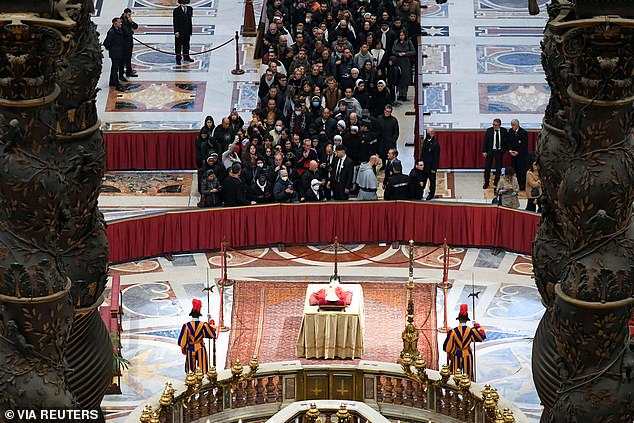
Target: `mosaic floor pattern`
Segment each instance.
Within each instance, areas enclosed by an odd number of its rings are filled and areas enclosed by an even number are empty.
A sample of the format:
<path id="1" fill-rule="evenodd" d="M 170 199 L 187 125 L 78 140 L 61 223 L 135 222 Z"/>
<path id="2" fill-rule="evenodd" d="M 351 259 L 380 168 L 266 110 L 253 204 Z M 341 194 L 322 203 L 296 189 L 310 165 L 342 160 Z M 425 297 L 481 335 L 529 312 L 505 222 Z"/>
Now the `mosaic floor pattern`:
<path id="1" fill-rule="evenodd" d="M 187 321 L 192 298 L 203 299 L 203 312 L 208 310 L 203 287 L 217 284 L 220 273 L 217 252 L 176 255 L 171 261 L 161 257 L 111 266 L 111 274 L 120 276 L 123 293 L 124 318 L 123 355 L 132 362 L 122 379 L 122 395 L 108 395 L 104 402 L 108 420 L 119 422 L 144 399 L 160 391 L 168 381 L 181 380 L 184 376 L 182 355 L 176 343 L 181 325 Z M 516 403 L 537 423 L 541 408 L 531 378 L 530 363 L 532 338 L 543 310 L 532 276 L 532 261 L 526 256 L 502 252 L 495 257 L 490 250 L 451 248 L 449 278 L 452 285 L 447 297 L 449 325 L 453 323 L 461 303 L 468 302 L 473 317 L 487 329 L 487 340 L 478 347 L 478 383 L 492 383 L 504 395 Z M 229 277 L 239 282 L 225 289 L 224 304 L 225 322 L 232 332 L 222 332 L 217 342 L 217 362 L 222 367 L 229 356 L 251 355 L 257 343 L 261 358 L 274 359 L 293 358 L 296 334 L 298 329 L 306 283 L 326 281 L 332 272 L 334 251 L 324 245 L 287 247 L 284 252 L 273 248 L 243 250 L 248 256 L 234 252 L 229 259 Z M 382 351 L 381 360 L 392 361 L 402 346 L 400 336 L 404 319 L 404 284 L 407 279 L 407 265 L 394 263 L 406 260 L 406 249 L 372 244 L 347 244 L 349 250 L 379 262 L 362 261 L 342 263 L 339 270 L 343 282 L 364 281 L 366 320 L 366 352 L 370 358 Z M 445 334 L 433 330 L 443 322 L 442 290 L 434 291 L 442 276 L 441 262 L 433 246 L 415 246 L 415 257 L 427 255 L 417 261 L 414 275 L 418 288 L 416 308 L 430 316 L 426 329 L 435 335 L 427 337 L 433 348 L 426 347 L 422 340 L 419 348 L 433 352 L 435 344 L 442 345 Z M 218 321 L 220 298 L 215 287 L 209 298 L 210 314 Z M 318 251 L 310 262 L 295 258 L 290 261 L 273 262 L 266 259 L 302 256 Z M 437 323 L 431 323 L 430 304 L 436 304 Z M 473 309 L 469 295 L 472 291 L 481 291 Z M 444 364 L 445 357 L 440 347 L 434 362 Z M 257 292 L 267 300 L 261 303 L 251 300 Z M 259 326 L 257 317 L 261 311 L 266 317 Z M 341 253 L 341 258 L 352 253 Z"/>
<path id="2" fill-rule="evenodd" d="M 473 0 L 458 7 L 435 5 L 434 0 L 423 0 L 428 7 L 423 12 L 423 26 L 428 35 L 422 41 L 427 44 L 423 51 L 428 57 L 423 68 L 425 82 L 431 84 L 426 88 L 425 97 L 426 111 L 433 113 L 426 120 L 426 125 L 448 128 L 476 128 L 500 114 L 508 114 L 520 120 L 525 127 L 538 127 L 550 94 L 545 83 L 541 62 L 539 43 L 541 39 L 546 15 L 544 6 L 539 16 L 529 16 L 525 0 Z M 539 0 L 540 5 L 544 4 L 546 0 Z"/>

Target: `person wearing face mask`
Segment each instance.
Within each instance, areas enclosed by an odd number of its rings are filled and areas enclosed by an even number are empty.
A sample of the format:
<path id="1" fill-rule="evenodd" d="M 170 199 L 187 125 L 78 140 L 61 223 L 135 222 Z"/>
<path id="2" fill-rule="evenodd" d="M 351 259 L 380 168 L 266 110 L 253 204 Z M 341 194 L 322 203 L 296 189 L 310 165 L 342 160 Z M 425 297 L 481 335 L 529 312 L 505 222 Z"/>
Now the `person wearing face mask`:
<path id="1" fill-rule="evenodd" d="M 319 180 L 313 179 L 310 185 L 310 189 L 307 191 L 303 200 L 305 202 L 317 202 L 326 201 L 325 195 L 322 184 Z"/>
<path id="2" fill-rule="evenodd" d="M 249 188 L 249 195 L 250 199 L 258 204 L 266 204 L 274 202 L 273 193 L 273 187 L 265 175 L 260 175 L 257 179 Z"/>
<path id="3" fill-rule="evenodd" d="M 275 201 L 280 203 L 291 202 L 296 198 L 296 194 L 292 182 L 289 178 L 287 169 L 283 169 L 279 171 L 278 178 L 273 189 L 273 194 Z"/>
<path id="4" fill-rule="evenodd" d="M 319 163 L 315 160 L 311 160 L 309 163 L 308 169 L 305 170 L 301 176 L 298 187 L 300 197 L 300 201 L 304 201 L 305 198 L 310 191 L 312 180 L 320 180 Z"/>
<path id="5" fill-rule="evenodd" d="M 359 192 L 357 198 L 359 200 L 377 200 L 377 196 L 378 180 L 376 174 L 376 166 L 379 160 L 378 156 L 372 155 L 367 162 L 361 164 L 357 175 L 356 182 L 359 188 Z"/>
<path id="6" fill-rule="evenodd" d="M 206 127 L 202 127 L 195 141 L 196 166 L 198 170 L 198 192 L 200 192 L 200 184 L 202 179 L 203 173 L 202 169 L 204 165 L 205 159 L 209 155 L 205 156 L 205 146 L 209 137 L 209 132 Z"/>

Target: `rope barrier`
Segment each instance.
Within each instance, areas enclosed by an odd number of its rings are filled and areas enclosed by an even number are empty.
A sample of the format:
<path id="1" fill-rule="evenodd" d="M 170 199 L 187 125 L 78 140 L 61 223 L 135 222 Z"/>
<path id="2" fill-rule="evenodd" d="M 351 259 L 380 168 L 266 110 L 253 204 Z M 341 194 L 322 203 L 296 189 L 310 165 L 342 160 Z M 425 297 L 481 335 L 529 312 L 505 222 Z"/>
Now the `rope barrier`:
<path id="1" fill-rule="evenodd" d="M 376 260 L 360 255 L 344 246 L 344 245 L 340 244 L 341 248 L 353 255 L 361 259 L 369 261 L 376 264 L 383 264 L 383 262 Z M 424 258 L 439 250 L 443 246 L 439 246 L 433 250 L 418 257 L 413 258 L 414 261 Z M 387 264 L 409 264 L 409 259 L 404 261 L 393 262 Z"/>
<path id="2" fill-rule="evenodd" d="M 198 55 L 208 53 L 225 46 L 236 39 L 233 37 L 225 42 L 217 46 L 210 49 L 199 52 L 195 52 L 189 53 L 189 56 L 194 55 Z M 178 55 L 173 52 L 164 51 L 147 44 L 141 41 L 137 38 L 133 36 L 133 39 L 140 44 L 155 51 L 165 54 L 176 56 Z M 185 55 L 181 54 L 177 56 L 183 56 Z"/>
<path id="3" fill-rule="evenodd" d="M 276 258 L 266 258 L 254 256 L 244 252 L 240 250 L 237 250 L 231 247 L 227 247 L 228 250 L 232 251 L 250 258 L 267 261 L 291 261 L 296 259 L 300 259 L 314 255 L 323 251 L 333 246 L 333 244 L 329 244 L 324 247 L 318 250 L 307 253 L 299 256 L 295 256 L 292 258 L 282 258 L 284 257 Z"/>

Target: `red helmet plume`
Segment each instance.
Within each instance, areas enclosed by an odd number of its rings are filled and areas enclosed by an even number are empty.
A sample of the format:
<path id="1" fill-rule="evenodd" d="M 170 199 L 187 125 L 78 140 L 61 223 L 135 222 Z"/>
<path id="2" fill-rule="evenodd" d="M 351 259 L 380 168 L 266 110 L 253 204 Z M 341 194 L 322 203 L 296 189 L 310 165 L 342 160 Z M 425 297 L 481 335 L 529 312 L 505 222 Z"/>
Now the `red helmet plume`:
<path id="1" fill-rule="evenodd" d="M 199 313 L 200 313 L 202 307 L 202 303 L 201 301 L 197 299 L 193 299 L 192 302 L 192 311 Z"/>
<path id="2" fill-rule="evenodd" d="M 457 320 L 464 322 L 469 321 L 470 319 L 468 315 L 468 305 L 466 304 L 462 304 L 460 305 L 459 314 Z"/>

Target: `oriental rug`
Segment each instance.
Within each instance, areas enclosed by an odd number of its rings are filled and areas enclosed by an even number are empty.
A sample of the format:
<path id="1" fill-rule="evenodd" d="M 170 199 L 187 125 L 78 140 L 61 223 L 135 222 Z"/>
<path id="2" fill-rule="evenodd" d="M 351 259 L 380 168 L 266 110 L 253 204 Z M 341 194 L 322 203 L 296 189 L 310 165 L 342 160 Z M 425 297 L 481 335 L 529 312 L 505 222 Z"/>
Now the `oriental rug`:
<path id="1" fill-rule="evenodd" d="M 243 363 L 247 363 L 253 355 L 257 355 L 260 363 L 300 359 L 303 364 L 357 363 L 360 359 L 350 360 L 326 360 L 298 358 L 296 354 L 296 343 L 302 318 L 307 282 L 255 281 L 236 281 L 234 286 L 232 320 L 226 366 L 228 369 L 237 358 Z M 364 294 L 365 316 L 365 328 L 364 339 L 365 353 L 361 359 L 375 361 L 396 362 L 402 347 L 401 334 L 405 326 L 407 307 L 407 294 L 404 283 L 390 282 L 361 282 Z M 419 348 L 429 367 L 437 370 L 438 356 L 436 302 L 436 285 L 417 283 L 414 291 L 416 324 L 419 329 Z"/>

